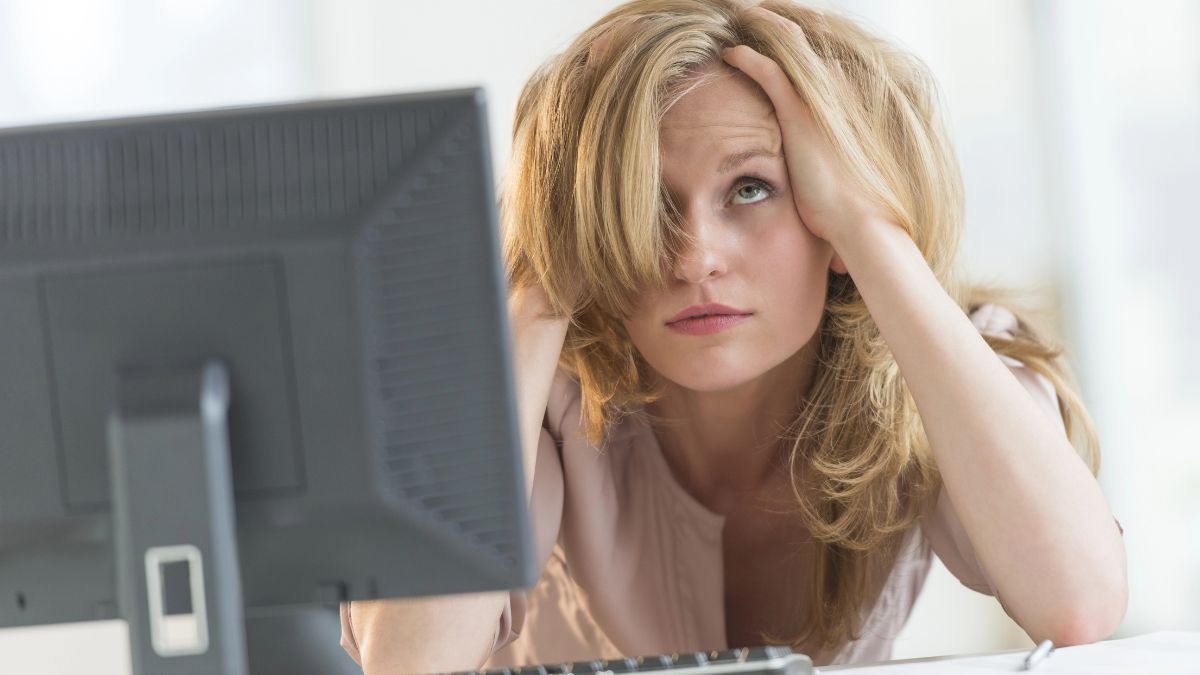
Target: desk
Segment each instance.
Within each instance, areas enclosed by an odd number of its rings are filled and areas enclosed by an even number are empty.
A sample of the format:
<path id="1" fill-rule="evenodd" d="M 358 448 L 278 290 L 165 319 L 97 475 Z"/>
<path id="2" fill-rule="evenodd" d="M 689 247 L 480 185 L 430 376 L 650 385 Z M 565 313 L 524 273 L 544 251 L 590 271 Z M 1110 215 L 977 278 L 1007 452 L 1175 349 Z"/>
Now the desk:
<path id="1" fill-rule="evenodd" d="M 981 654 L 961 655 L 950 655 L 904 659 L 872 663 L 828 666 L 815 669 L 821 673 L 840 671 L 860 671 L 870 668 L 888 667 L 907 664 L 929 663 L 942 661 L 959 660 L 984 656 L 992 656 L 1010 654 L 1019 655 L 1021 659 L 1032 650 L 1028 649 L 1016 649 Z"/>
<path id="2" fill-rule="evenodd" d="M 1161 631 L 1139 636 L 1058 649 L 1031 672 L 1037 675 L 1050 675 L 1058 673 L 1075 673 L 1091 675 L 1128 675 L 1133 674 L 1180 675 L 1200 673 L 1200 632 L 1176 631 Z M 931 657 L 866 664 L 843 665 L 818 668 L 819 673 L 845 671 L 859 675 L 913 675 L 918 673 L 955 674 L 998 672 L 1019 672 L 1027 650 L 1022 649 L 976 655 Z"/>

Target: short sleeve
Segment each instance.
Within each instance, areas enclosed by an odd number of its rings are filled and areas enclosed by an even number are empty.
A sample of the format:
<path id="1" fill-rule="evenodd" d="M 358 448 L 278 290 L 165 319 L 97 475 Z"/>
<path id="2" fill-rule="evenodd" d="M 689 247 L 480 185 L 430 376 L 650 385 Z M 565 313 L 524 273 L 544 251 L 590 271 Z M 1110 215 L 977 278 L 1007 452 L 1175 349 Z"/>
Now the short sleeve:
<path id="1" fill-rule="evenodd" d="M 358 646 L 351 620 L 349 601 L 342 601 L 339 608 L 341 628 L 340 644 L 350 657 L 361 667 L 362 663 L 361 655 Z"/>
<path id="2" fill-rule="evenodd" d="M 492 647 L 487 659 L 519 637 L 524 622 L 527 597 L 527 591 L 511 591 L 500 618 Z"/>
<path id="3" fill-rule="evenodd" d="M 933 508 L 924 520 L 923 526 L 925 535 L 935 553 L 951 573 L 964 585 L 980 593 L 999 597 L 997 590 L 978 558 L 944 485 L 940 490 Z M 999 357 L 1036 402 L 1043 413 L 1063 426 L 1065 435 L 1066 431 L 1059 408 L 1057 395 L 1051 382 L 1016 359 L 1001 355 Z M 1017 324 L 1016 317 L 1009 311 L 995 304 L 985 304 L 972 313 L 971 320 L 981 334 L 999 337 L 1012 337 Z"/>

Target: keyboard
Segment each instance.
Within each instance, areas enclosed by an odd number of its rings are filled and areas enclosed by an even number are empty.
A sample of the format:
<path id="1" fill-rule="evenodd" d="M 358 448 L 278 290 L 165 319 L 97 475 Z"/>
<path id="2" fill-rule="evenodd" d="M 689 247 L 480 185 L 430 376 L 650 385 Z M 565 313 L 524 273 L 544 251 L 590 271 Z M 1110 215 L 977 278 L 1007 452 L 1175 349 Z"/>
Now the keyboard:
<path id="1" fill-rule="evenodd" d="M 810 658 L 785 646 L 766 646 L 717 651 L 668 654 L 608 660 L 546 664 L 480 671 L 461 671 L 452 675 L 600 675 L 662 671 L 670 671 L 670 675 L 811 675 L 814 671 Z"/>

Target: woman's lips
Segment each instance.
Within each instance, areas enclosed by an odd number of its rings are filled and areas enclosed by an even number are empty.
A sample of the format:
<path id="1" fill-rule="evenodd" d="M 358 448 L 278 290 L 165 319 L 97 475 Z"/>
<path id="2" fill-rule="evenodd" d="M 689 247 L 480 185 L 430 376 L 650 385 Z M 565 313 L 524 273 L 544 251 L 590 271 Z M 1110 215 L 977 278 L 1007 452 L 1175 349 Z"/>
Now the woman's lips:
<path id="1" fill-rule="evenodd" d="M 743 322 L 749 318 L 751 314 L 714 314 L 701 317 L 686 319 L 667 324 L 670 329 L 688 335 L 708 335 L 726 330 Z"/>

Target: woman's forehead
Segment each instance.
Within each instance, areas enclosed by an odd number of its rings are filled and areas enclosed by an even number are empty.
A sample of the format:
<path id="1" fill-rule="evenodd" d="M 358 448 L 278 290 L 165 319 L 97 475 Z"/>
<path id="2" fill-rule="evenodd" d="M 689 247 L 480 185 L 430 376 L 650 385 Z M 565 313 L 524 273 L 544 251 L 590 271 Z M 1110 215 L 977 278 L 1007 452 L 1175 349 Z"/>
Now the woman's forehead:
<path id="1" fill-rule="evenodd" d="M 754 81 L 738 71 L 729 71 L 693 87 L 664 114 L 660 127 L 664 132 L 685 131 L 707 127 L 742 127 L 778 130 L 774 109 L 765 93 Z"/>

